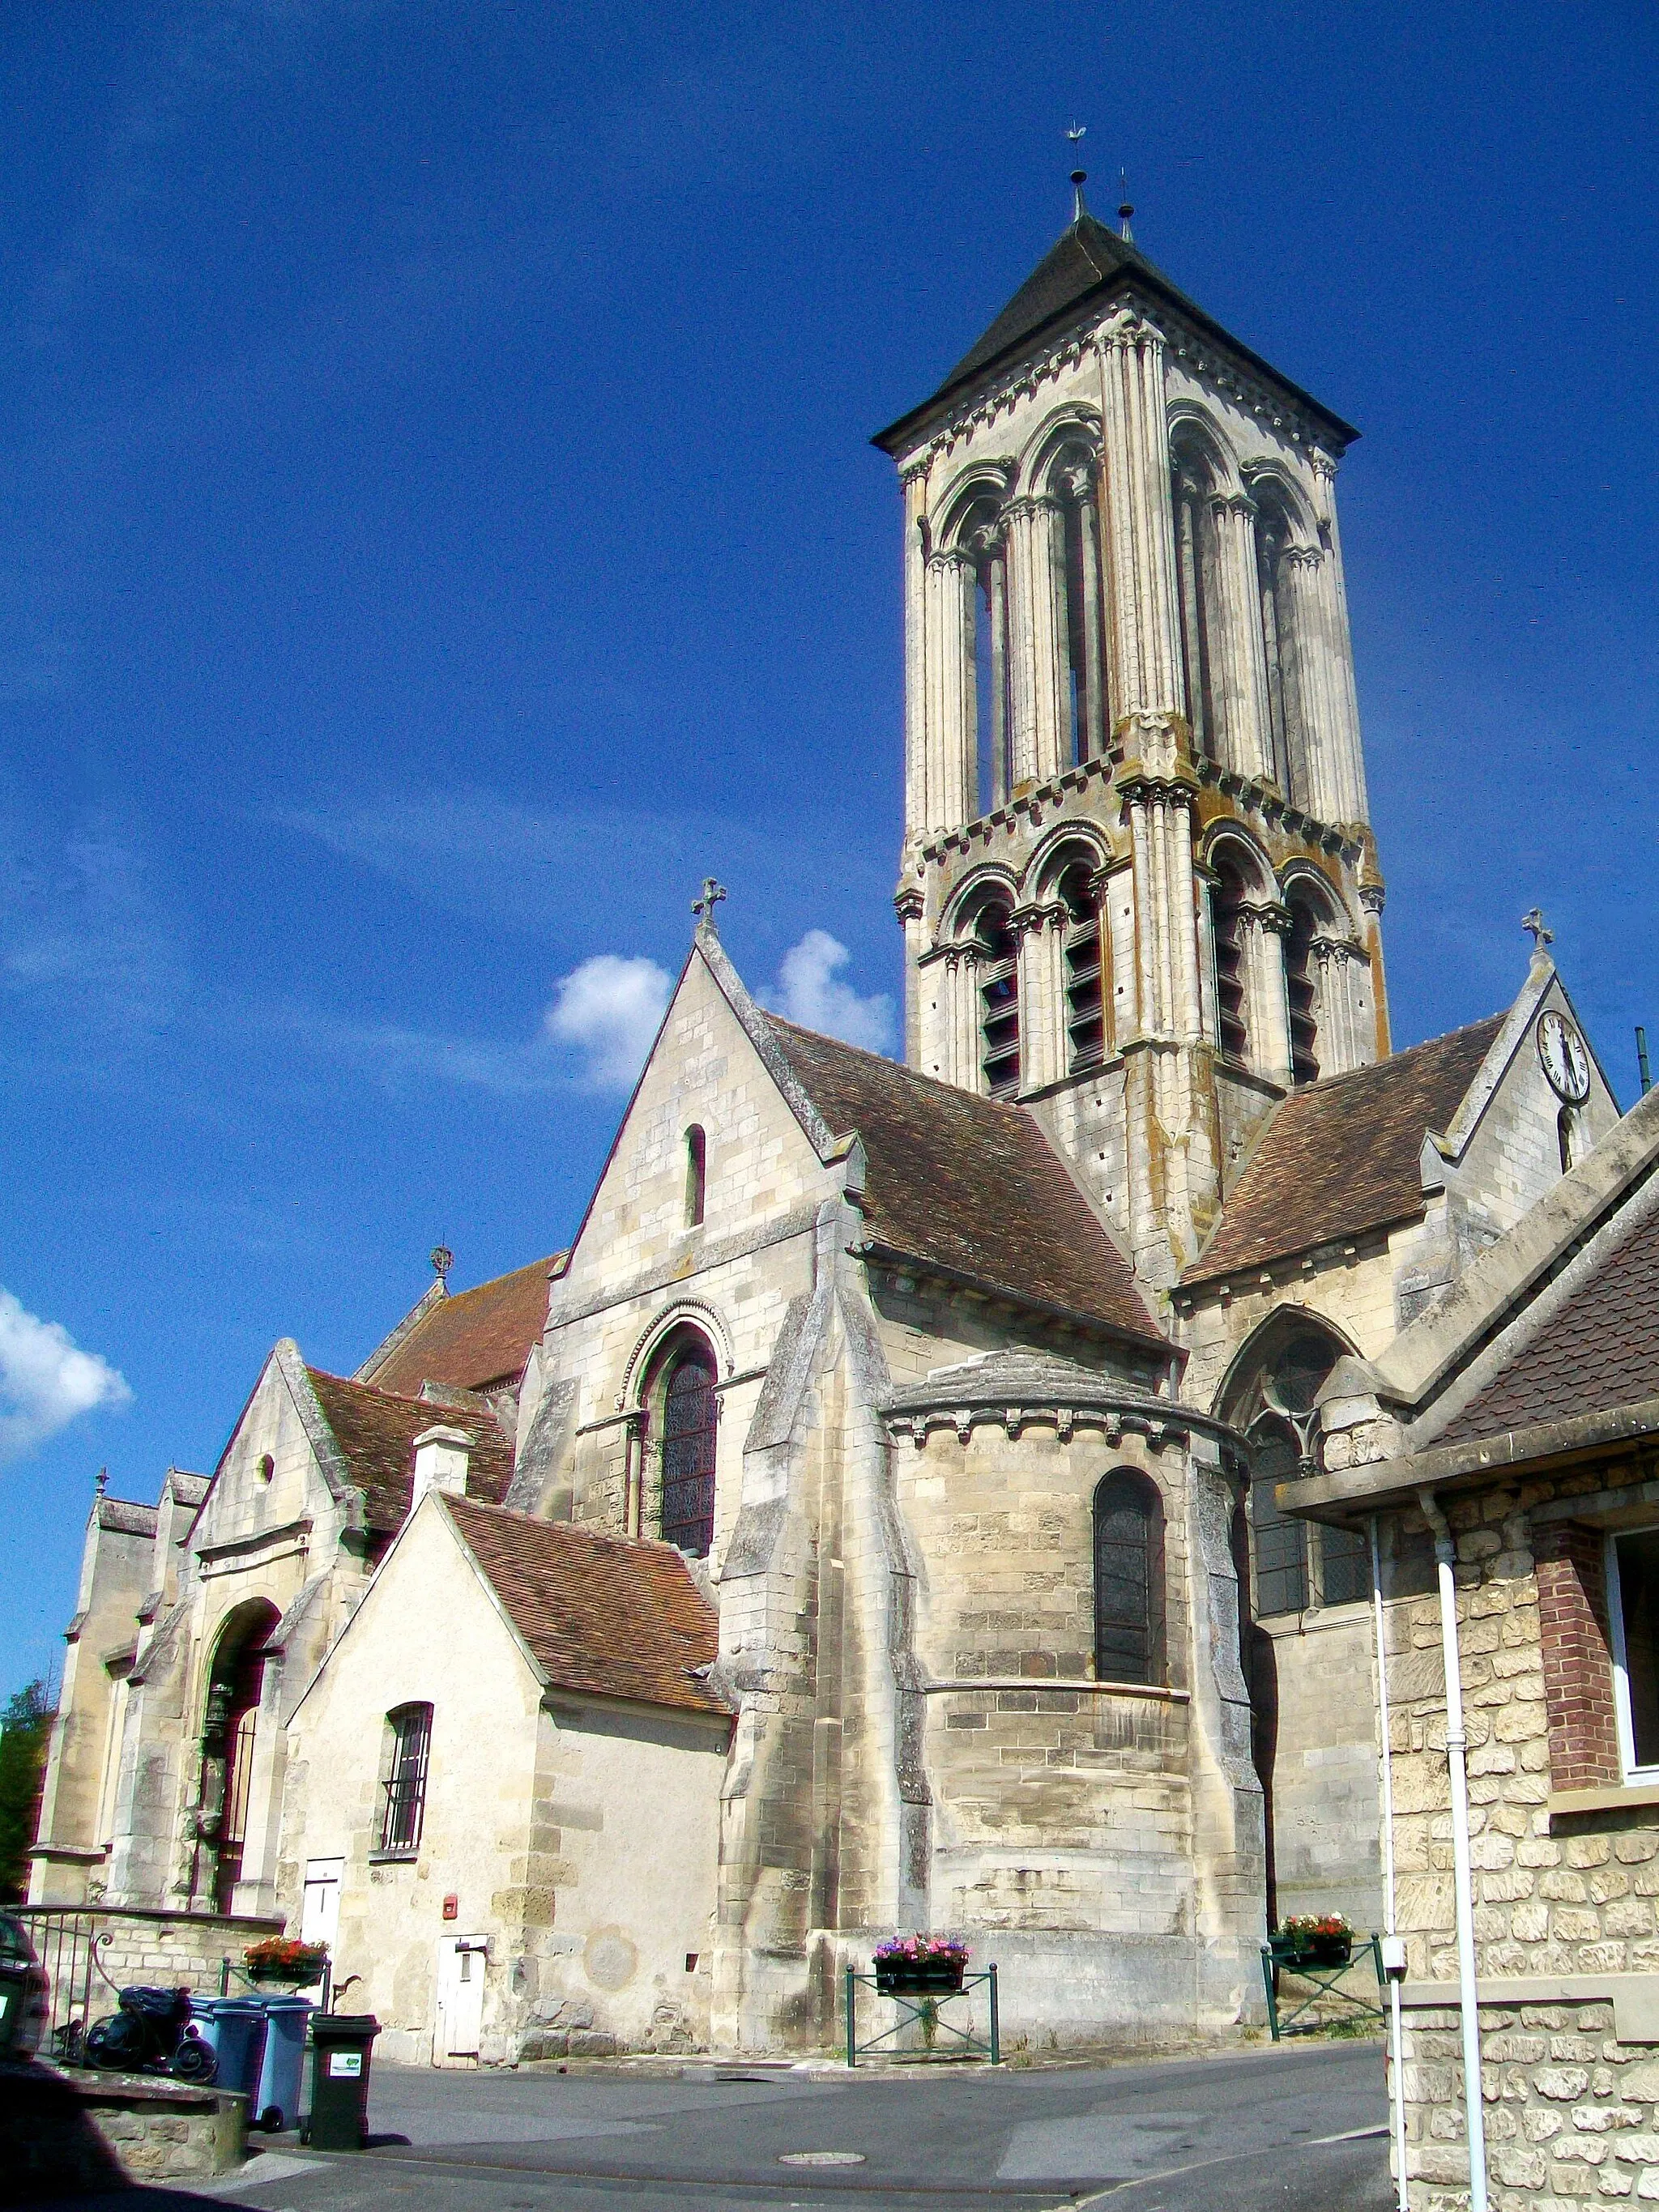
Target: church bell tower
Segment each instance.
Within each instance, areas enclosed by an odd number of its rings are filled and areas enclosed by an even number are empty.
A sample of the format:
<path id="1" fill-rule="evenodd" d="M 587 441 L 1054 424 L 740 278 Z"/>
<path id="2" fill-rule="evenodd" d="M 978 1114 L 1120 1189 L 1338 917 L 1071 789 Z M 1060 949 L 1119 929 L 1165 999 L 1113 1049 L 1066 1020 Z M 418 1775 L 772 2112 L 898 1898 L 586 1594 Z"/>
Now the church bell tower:
<path id="1" fill-rule="evenodd" d="M 1167 1287 L 1198 1250 L 1260 1123 L 1289 1088 L 1370 1062 L 1389 1050 L 1379 921 L 1383 893 L 1370 830 L 1334 495 L 1337 465 L 1357 433 L 1224 331 L 1139 252 L 1081 207 L 1074 222 L 939 391 L 875 441 L 898 465 L 904 503 L 905 838 L 896 905 L 906 935 L 906 1058 L 928 1075 L 1030 1107 L 1112 1222 L 1149 1288 Z"/>

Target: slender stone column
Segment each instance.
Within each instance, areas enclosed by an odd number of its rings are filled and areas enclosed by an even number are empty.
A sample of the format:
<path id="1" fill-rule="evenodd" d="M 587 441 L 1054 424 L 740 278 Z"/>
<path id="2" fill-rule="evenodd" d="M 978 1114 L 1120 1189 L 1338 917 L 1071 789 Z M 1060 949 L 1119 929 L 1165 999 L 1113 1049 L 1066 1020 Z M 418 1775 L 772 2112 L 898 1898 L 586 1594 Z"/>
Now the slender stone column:
<path id="1" fill-rule="evenodd" d="M 1056 533 L 1063 526 L 1058 505 L 1049 498 L 1026 497 L 1012 501 L 1005 510 L 1007 526 L 1012 709 L 1011 778 L 1013 787 L 1031 779 L 1048 780 L 1059 772 L 1063 709 L 1062 682 L 1066 663 L 1066 642 L 1058 619 L 1061 577 L 1056 560 Z"/>
<path id="2" fill-rule="evenodd" d="M 1018 933 L 1019 1000 L 1021 1024 L 1021 1091 L 1028 1091 L 1045 1087 L 1066 1073 L 1063 957 L 1064 908 L 1063 904 L 1022 906 L 1011 917 Z"/>
<path id="3" fill-rule="evenodd" d="M 998 549 L 989 564 L 989 620 L 992 702 L 990 745 L 992 763 L 991 799 L 993 806 L 1002 805 L 1009 794 L 1011 747 L 1010 739 L 1009 601 L 1006 549 Z"/>
<path id="4" fill-rule="evenodd" d="M 894 903 L 904 935 L 904 1044 L 906 1065 L 927 1070 L 930 1057 L 936 1057 L 936 1018 L 928 1017 L 924 1001 L 935 978 L 922 972 L 919 964 L 926 943 L 924 928 L 925 896 L 916 884 L 906 884 L 896 895 Z"/>
<path id="5" fill-rule="evenodd" d="M 1344 822 L 1368 822 L 1369 815 L 1345 580 L 1334 496 L 1335 460 L 1322 451 L 1316 451 L 1312 461 L 1324 508 L 1321 520 L 1327 554 L 1319 578 L 1322 632 L 1329 658 L 1333 707 L 1333 756 Z"/>
<path id="6" fill-rule="evenodd" d="M 1292 1084 L 1292 1067 L 1283 942 L 1291 925 L 1288 911 L 1281 907 L 1246 906 L 1240 908 L 1241 919 L 1248 932 L 1247 957 L 1249 981 L 1249 1050 L 1255 1072 L 1287 1088 Z"/>
<path id="7" fill-rule="evenodd" d="M 1275 780 L 1265 647 L 1261 626 L 1254 502 L 1242 495 L 1216 497 L 1211 503 L 1215 528 L 1221 637 L 1210 639 L 1212 684 L 1224 737 L 1224 758 L 1235 772 L 1264 781 Z"/>
<path id="8" fill-rule="evenodd" d="M 1279 650 L 1285 678 L 1287 719 L 1297 803 L 1325 823 L 1335 823 L 1352 819 L 1346 743 L 1340 731 L 1340 692 L 1328 622 L 1323 577 L 1329 558 L 1316 548 L 1288 548 L 1280 559 L 1280 596 L 1289 617 L 1281 629 Z"/>
<path id="9" fill-rule="evenodd" d="M 1083 605 L 1079 622 L 1084 641 L 1085 708 L 1084 758 L 1099 758 L 1105 753 L 1109 726 L 1103 626 L 1104 617 L 1098 512 L 1093 483 L 1085 485 L 1079 499 L 1079 517 L 1081 542 Z"/>
<path id="10" fill-rule="evenodd" d="M 971 565 L 964 555 L 954 551 L 933 556 L 927 563 L 928 655 L 933 674 L 926 752 L 925 828 L 931 830 L 956 828 L 976 812 L 974 701 L 965 613 L 966 595 L 972 584 Z"/>
<path id="11" fill-rule="evenodd" d="M 1113 622 L 1112 651 L 1119 721 L 1136 714 L 1168 717 L 1181 712 L 1180 637 L 1166 417 L 1164 343 L 1161 332 L 1127 308 L 1110 319 L 1100 334 L 1106 511 Z"/>
<path id="12" fill-rule="evenodd" d="M 966 945 L 951 947 L 946 955 L 950 1049 L 945 1079 L 959 1087 L 975 1093 L 984 1089 L 981 1064 L 977 959 L 975 947 Z"/>
<path id="13" fill-rule="evenodd" d="M 927 469 L 921 465 L 906 471 L 902 478 L 904 518 L 903 567 L 905 646 L 905 834 L 908 842 L 929 827 L 926 782 L 926 751 L 928 716 L 928 696 L 925 518 Z"/>

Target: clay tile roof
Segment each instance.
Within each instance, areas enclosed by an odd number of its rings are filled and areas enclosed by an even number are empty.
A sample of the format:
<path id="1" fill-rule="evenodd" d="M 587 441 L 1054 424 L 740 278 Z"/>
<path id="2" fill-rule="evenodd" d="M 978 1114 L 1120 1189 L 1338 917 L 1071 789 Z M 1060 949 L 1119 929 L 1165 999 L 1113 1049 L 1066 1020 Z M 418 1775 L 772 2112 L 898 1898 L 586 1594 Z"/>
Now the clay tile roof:
<path id="1" fill-rule="evenodd" d="M 1132 1273 L 1027 1111 L 934 1081 L 890 1060 L 769 1017 L 788 1063 L 833 1133 L 860 1136 L 869 1164 L 863 1202 L 868 1239 L 877 1246 L 1027 1301 L 1085 1315 L 1127 1336 L 1158 1342 L 1162 1333 L 1135 1289 Z"/>
<path id="2" fill-rule="evenodd" d="M 1204 1249 L 1182 1278 L 1187 1284 L 1209 1282 L 1329 1242 L 1407 1219 L 1424 1210 L 1419 1159 L 1425 1133 L 1447 1130 L 1504 1022 L 1497 1016 L 1407 1049 L 1375 1065 L 1293 1091 L 1278 1106 Z"/>
<path id="3" fill-rule="evenodd" d="M 1593 1277 L 1538 1332 L 1525 1332 L 1528 1340 L 1433 1441 L 1435 1448 L 1659 1397 L 1659 1218 L 1637 1225 L 1607 1256 Z"/>
<path id="4" fill-rule="evenodd" d="M 367 1377 L 382 1389 L 414 1395 L 427 1380 L 471 1390 L 519 1381 L 532 1348 L 541 1338 L 547 1322 L 549 1271 L 557 1254 L 466 1290 L 434 1300 L 405 1332 L 395 1337 L 384 1360 L 370 1364 Z"/>
<path id="5" fill-rule="evenodd" d="M 307 1372 L 325 1417 L 346 1462 L 350 1481 L 364 1496 L 368 1527 L 376 1534 L 390 1534 L 400 1527 L 410 1511 L 413 1486 L 413 1447 L 416 1437 L 434 1425 L 454 1426 L 474 1439 L 468 1468 L 469 1488 L 493 1503 L 504 1496 L 513 1476 L 513 1450 L 494 1419 L 486 1414 L 391 1394 L 383 1389 L 307 1368 Z"/>
<path id="6" fill-rule="evenodd" d="M 719 1655 L 718 1616 L 697 1588 L 679 1551 L 662 1542 L 628 1539 L 446 1495 L 445 1509 L 550 1683 L 557 1687 L 710 1713 L 728 1714 L 732 1709 L 695 1670 L 709 1667 Z"/>

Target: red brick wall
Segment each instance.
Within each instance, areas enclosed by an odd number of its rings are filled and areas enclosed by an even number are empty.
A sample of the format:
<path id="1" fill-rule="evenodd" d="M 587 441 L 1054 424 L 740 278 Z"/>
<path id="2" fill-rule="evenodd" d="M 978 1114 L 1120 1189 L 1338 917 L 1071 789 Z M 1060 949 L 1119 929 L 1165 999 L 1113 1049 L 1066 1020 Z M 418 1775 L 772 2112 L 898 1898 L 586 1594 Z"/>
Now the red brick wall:
<path id="1" fill-rule="evenodd" d="M 1601 1534 L 1582 1526 L 1555 1522 L 1534 1532 L 1534 1556 L 1540 1608 L 1540 1633 L 1553 1785 L 1559 1790 L 1618 1783 L 1621 1778 L 1609 1643 Z"/>

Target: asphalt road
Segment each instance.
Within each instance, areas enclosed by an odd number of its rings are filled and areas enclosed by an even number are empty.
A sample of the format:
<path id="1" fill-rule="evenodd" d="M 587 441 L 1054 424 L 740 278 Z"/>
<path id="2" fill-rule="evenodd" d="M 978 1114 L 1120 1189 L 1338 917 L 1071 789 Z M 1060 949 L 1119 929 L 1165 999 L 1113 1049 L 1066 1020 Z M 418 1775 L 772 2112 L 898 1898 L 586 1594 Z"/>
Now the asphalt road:
<path id="1" fill-rule="evenodd" d="M 370 2108 L 374 2146 L 358 2156 L 321 2158 L 278 2138 L 234 2181 L 197 2194 L 159 2190 L 102 2202 L 129 2212 L 186 2212 L 210 2203 L 270 2212 L 947 2212 L 956 2207 L 1027 2212 L 1112 2200 L 1130 2212 L 1389 2212 L 1387 2115 L 1380 2048 L 1360 2043 L 1268 2046 L 1221 2058 L 1018 2071 L 955 2068 L 905 2078 L 746 2073 L 738 2066 L 699 2068 L 679 2081 L 374 2068 Z"/>

